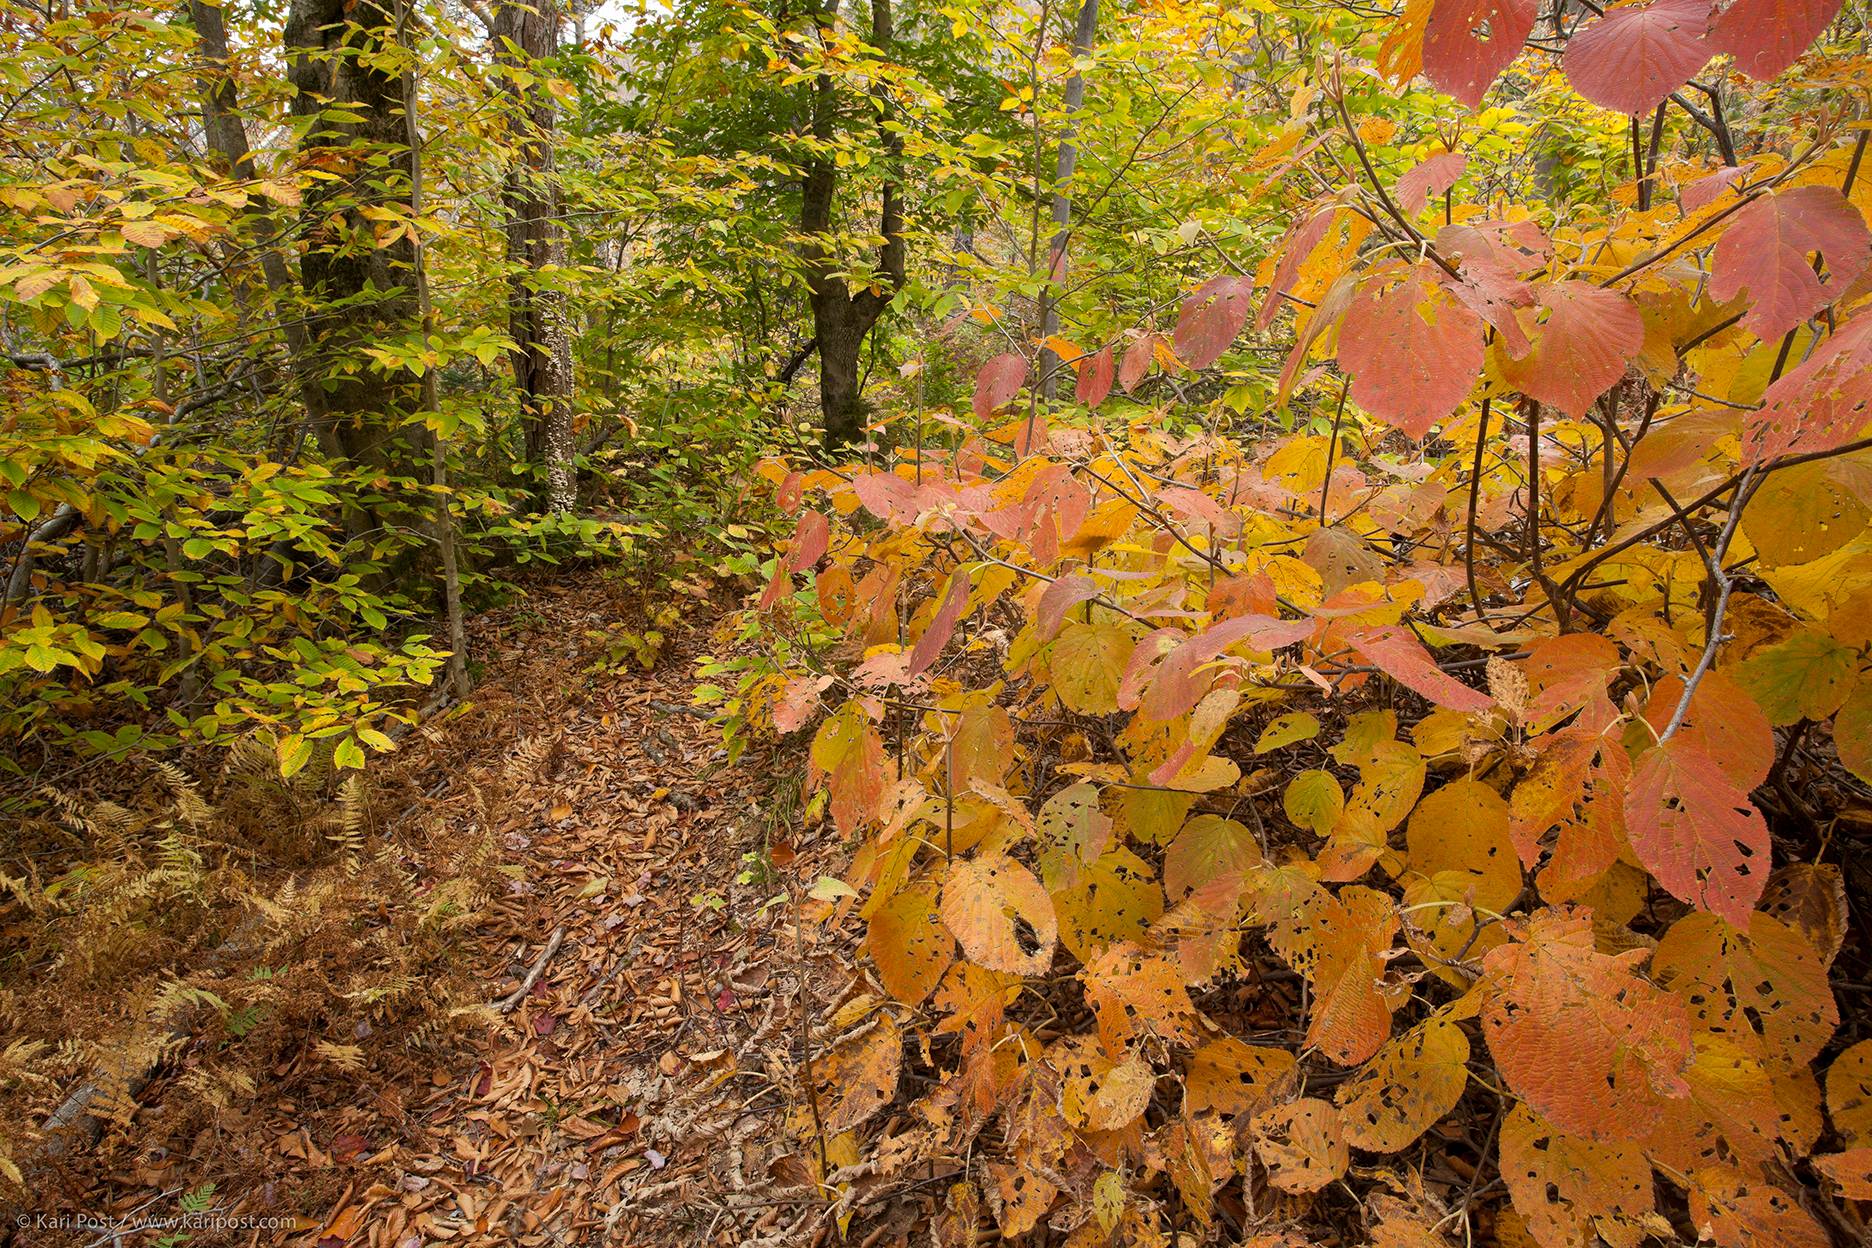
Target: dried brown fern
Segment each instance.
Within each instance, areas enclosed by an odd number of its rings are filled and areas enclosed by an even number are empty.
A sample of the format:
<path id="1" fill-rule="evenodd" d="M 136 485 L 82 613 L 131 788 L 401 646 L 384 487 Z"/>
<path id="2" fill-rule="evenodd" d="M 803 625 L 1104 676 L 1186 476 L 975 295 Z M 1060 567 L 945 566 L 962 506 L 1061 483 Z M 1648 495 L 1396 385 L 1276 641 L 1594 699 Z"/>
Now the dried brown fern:
<path id="1" fill-rule="evenodd" d="M 0 1028 L 10 1040 L 0 1055 L 0 1178 L 21 1185 L 49 1180 L 32 1160 L 71 1155 L 111 1131 L 125 1131 L 151 1078 L 167 1068 L 187 1094 L 171 1100 L 163 1129 L 182 1133 L 238 1120 L 243 1106 L 282 1069 L 304 1080 L 352 1073 L 458 1033 L 480 1008 L 481 986 L 465 982 L 451 958 L 454 930 L 479 918 L 499 851 L 491 809 L 463 834 L 435 835 L 418 871 L 406 846 L 386 842 L 373 814 L 370 784 L 356 772 L 336 773 L 322 757 L 288 780 L 278 775 L 270 742 L 256 737 L 230 747 L 213 777 L 201 780 L 168 763 L 153 764 L 134 792 L 109 799 L 49 791 L 10 860 L 0 859 L 0 953 L 16 971 L 0 988 Z M 538 773 L 554 747 L 526 743 L 511 762 L 516 778 Z"/>

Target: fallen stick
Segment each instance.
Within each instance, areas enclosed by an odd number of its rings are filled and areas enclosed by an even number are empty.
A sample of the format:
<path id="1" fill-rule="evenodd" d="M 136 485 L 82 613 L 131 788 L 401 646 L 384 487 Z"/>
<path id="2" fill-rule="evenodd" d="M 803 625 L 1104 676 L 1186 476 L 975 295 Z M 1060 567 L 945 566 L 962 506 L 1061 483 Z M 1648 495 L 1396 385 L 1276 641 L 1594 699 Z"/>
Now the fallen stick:
<path id="1" fill-rule="evenodd" d="M 566 933 L 566 928 L 562 925 L 554 930 L 539 956 L 529 969 L 518 988 L 514 992 L 494 1003 L 492 1008 L 503 1014 L 510 1012 L 522 1001 L 538 982 L 548 964 L 560 948 Z"/>

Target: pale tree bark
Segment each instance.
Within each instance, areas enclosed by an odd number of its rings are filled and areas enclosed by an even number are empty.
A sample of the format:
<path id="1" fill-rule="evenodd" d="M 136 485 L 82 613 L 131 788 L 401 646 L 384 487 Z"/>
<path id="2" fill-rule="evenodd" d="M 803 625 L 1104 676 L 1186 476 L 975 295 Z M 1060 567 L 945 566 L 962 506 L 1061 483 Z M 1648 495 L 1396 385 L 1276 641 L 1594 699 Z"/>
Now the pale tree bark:
<path id="1" fill-rule="evenodd" d="M 446 617 L 451 651 L 446 668 L 451 692 L 459 699 L 466 699 L 471 687 L 466 665 L 467 644 L 448 480 L 445 440 L 439 436 L 433 438 L 431 483 L 434 491 L 435 527 L 442 565 Z M 419 85 L 417 68 L 421 58 L 414 58 L 403 76 L 404 123 L 408 155 L 409 199 L 412 217 L 419 219 L 423 211 L 422 140 L 418 117 Z M 422 346 L 427 351 L 434 329 L 434 311 L 428 284 L 425 249 L 419 231 L 414 240 L 414 281 Z M 436 368 L 425 368 L 420 385 L 421 412 L 431 413 L 437 410 Z M 409 47 L 409 15 L 406 0 L 396 0 L 399 41 Z"/>
<path id="2" fill-rule="evenodd" d="M 820 363 L 820 391 L 825 446 L 831 450 L 859 441 L 865 424 L 859 360 L 865 340 L 905 279 L 907 258 L 898 175 L 902 156 L 902 138 L 884 127 L 889 114 L 887 89 L 881 84 L 875 93 L 877 117 L 889 171 L 881 192 L 880 231 L 884 240 L 879 257 L 885 287 L 867 286 L 854 292 L 842 276 L 831 244 L 838 179 L 831 157 L 816 154 L 808 164 L 802 184 L 801 233 L 806 236 L 807 281 Z M 830 77 L 822 74 L 813 85 L 812 130 L 822 146 L 835 140 L 836 92 Z M 872 0 L 872 47 L 887 56 L 894 40 L 891 0 Z M 814 14 L 828 42 L 837 11 L 837 0 Z"/>
<path id="3" fill-rule="evenodd" d="M 189 14 L 197 36 L 196 52 L 202 81 L 202 115 L 210 152 L 232 177 L 250 179 L 256 176 L 249 141 L 239 113 L 239 97 L 230 62 L 230 54 L 223 8 L 206 0 L 189 0 Z M 305 325 L 287 301 L 297 287 L 279 247 L 263 242 L 257 249 L 262 276 L 274 300 L 308 422 L 329 454 L 337 451 L 324 410 L 324 396 L 311 367 L 311 346 Z M 272 228 L 273 215 L 257 208 L 258 198 L 250 202 L 249 214 L 264 231 Z"/>
<path id="4" fill-rule="evenodd" d="M 554 285 L 564 264 L 565 238 L 554 147 L 557 105 L 542 81 L 523 88 L 515 86 L 515 154 L 503 194 L 507 212 L 510 333 L 516 344 L 511 359 L 525 419 L 525 450 L 528 462 L 545 468 L 547 509 L 569 514 L 576 507 L 572 341 L 567 295 Z M 495 55 L 504 66 L 527 68 L 557 51 L 561 21 L 556 0 L 539 0 L 538 4 L 504 3 L 492 13 L 490 27 Z"/>
<path id="5" fill-rule="evenodd" d="M 1044 339 L 1058 333 L 1059 321 L 1056 289 L 1063 287 L 1067 271 L 1072 203 L 1070 183 L 1075 172 L 1078 154 L 1077 136 L 1078 116 L 1084 102 L 1084 78 L 1076 63 L 1092 54 L 1100 0 L 1083 0 L 1075 24 L 1073 51 L 1075 66 L 1064 90 L 1065 123 L 1057 154 L 1051 210 L 1054 233 L 1048 250 L 1049 276 L 1040 300 L 1040 336 Z M 1050 347 L 1041 348 L 1039 380 L 1041 396 L 1052 399 L 1062 361 Z"/>

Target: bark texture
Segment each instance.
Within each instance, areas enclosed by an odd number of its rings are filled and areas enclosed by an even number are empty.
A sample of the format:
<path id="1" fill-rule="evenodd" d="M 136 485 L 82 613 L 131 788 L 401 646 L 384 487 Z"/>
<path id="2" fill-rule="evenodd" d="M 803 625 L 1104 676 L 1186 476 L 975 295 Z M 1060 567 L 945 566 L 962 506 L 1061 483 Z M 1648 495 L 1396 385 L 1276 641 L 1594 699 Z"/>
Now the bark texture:
<path id="1" fill-rule="evenodd" d="M 206 0 L 189 0 L 189 14 L 197 35 L 196 54 L 201 80 L 203 124 L 211 155 L 224 170 L 236 178 L 251 178 L 255 174 L 249 141 L 239 111 L 239 97 L 230 66 L 230 53 L 223 8 Z M 264 240 L 256 249 L 262 276 L 280 311 L 280 322 L 305 410 L 305 419 L 329 453 L 337 453 L 325 412 L 324 394 L 316 375 L 310 338 L 306 326 L 288 300 L 296 293 L 296 284 L 283 254 L 269 239 L 276 232 L 274 214 L 250 204 L 249 215 Z"/>
<path id="2" fill-rule="evenodd" d="M 526 460 L 545 469 L 547 509 L 563 513 L 573 511 L 576 501 L 572 346 L 567 294 L 555 285 L 556 271 L 564 265 L 565 239 L 554 150 L 556 105 L 550 92 L 538 82 L 515 92 L 516 157 L 504 189 L 507 218 L 510 334 L 517 345 L 512 357 L 515 380 L 524 407 Z M 503 4 L 493 13 L 491 30 L 496 57 L 509 66 L 523 67 L 557 52 L 561 20 L 555 0 L 533 4 Z"/>
<path id="3" fill-rule="evenodd" d="M 890 112 L 886 89 L 880 85 L 873 97 L 889 173 L 882 188 L 879 227 L 883 240 L 879 258 L 883 288 L 868 285 L 855 291 L 840 273 L 832 242 L 838 186 L 837 171 L 829 157 L 817 156 L 808 164 L 803 181 L 801 222 L 810 301 L 820 362 L 820 389 L 825 444 L 829 450 L 858 441 L 862 435 L 865 414 L 860 367 L 861 353 L 866 337 L 905 280 L 906 260 L 901 193 L 897 178 L 902 152 L 901 138 L 883 126 Z M 823 146 L 835 141 L 837 102 L 833 81 L 823 75 L 815 81 L 812 105 L 813 132 Z M 872 0 L 872 46 L 887 56 L 894 40 L 891 0 Z M 820 9 L 815 17 L 826 33 L 837 18 L 835 3 Z"/>
<path id="4" fill-rule="evenodd" d="M 300 262 L 302 285 L 313 306 L 307 324 L 308 350 L 316 361 L 323 400 L 321 438 L 330 453 L 400 478 L 415 474 L 414 440 L 403 426 L 420 401 L 418 382 L 410 373 L 387 374 L 364 366 L 367 347 L 408 338 L 417 327 L 413 245 L 406 233 L 381 243 L 364 210 L 398 202 L 407 210 L 407 184 L 386 172 L 404 164 L 403 84 L 400 76 L 381 68 L 381 53 L 395 34 L 395 16 L 381 0 L 293 0 L 283 36 L 295 118 L 310 119 L 301 150 L 308 163 L 332 177 L 311 181 L 304 204 L 305 245 Z M 335 106 L 356 120 L 322 115 Z"/>

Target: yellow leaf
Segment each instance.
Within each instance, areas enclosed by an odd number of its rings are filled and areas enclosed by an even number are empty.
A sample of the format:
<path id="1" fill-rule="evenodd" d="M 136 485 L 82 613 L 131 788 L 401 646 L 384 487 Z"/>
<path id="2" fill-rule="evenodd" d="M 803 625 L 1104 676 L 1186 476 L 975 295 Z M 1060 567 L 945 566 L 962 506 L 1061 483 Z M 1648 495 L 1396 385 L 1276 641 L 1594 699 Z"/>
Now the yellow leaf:
<path id="1" fill-rule="evenodd" d="M 1349 1160 L 1340 1111 L 1329 1102 L 1315 1098 L 1305 1098 L 1257 1114 L 1252 1123 L 1255 1153 L 1270 1170 L 1269 1183 L 1285 1192 L 1300 1193 L 1319 1191 L 1345 1172 Z"/>

